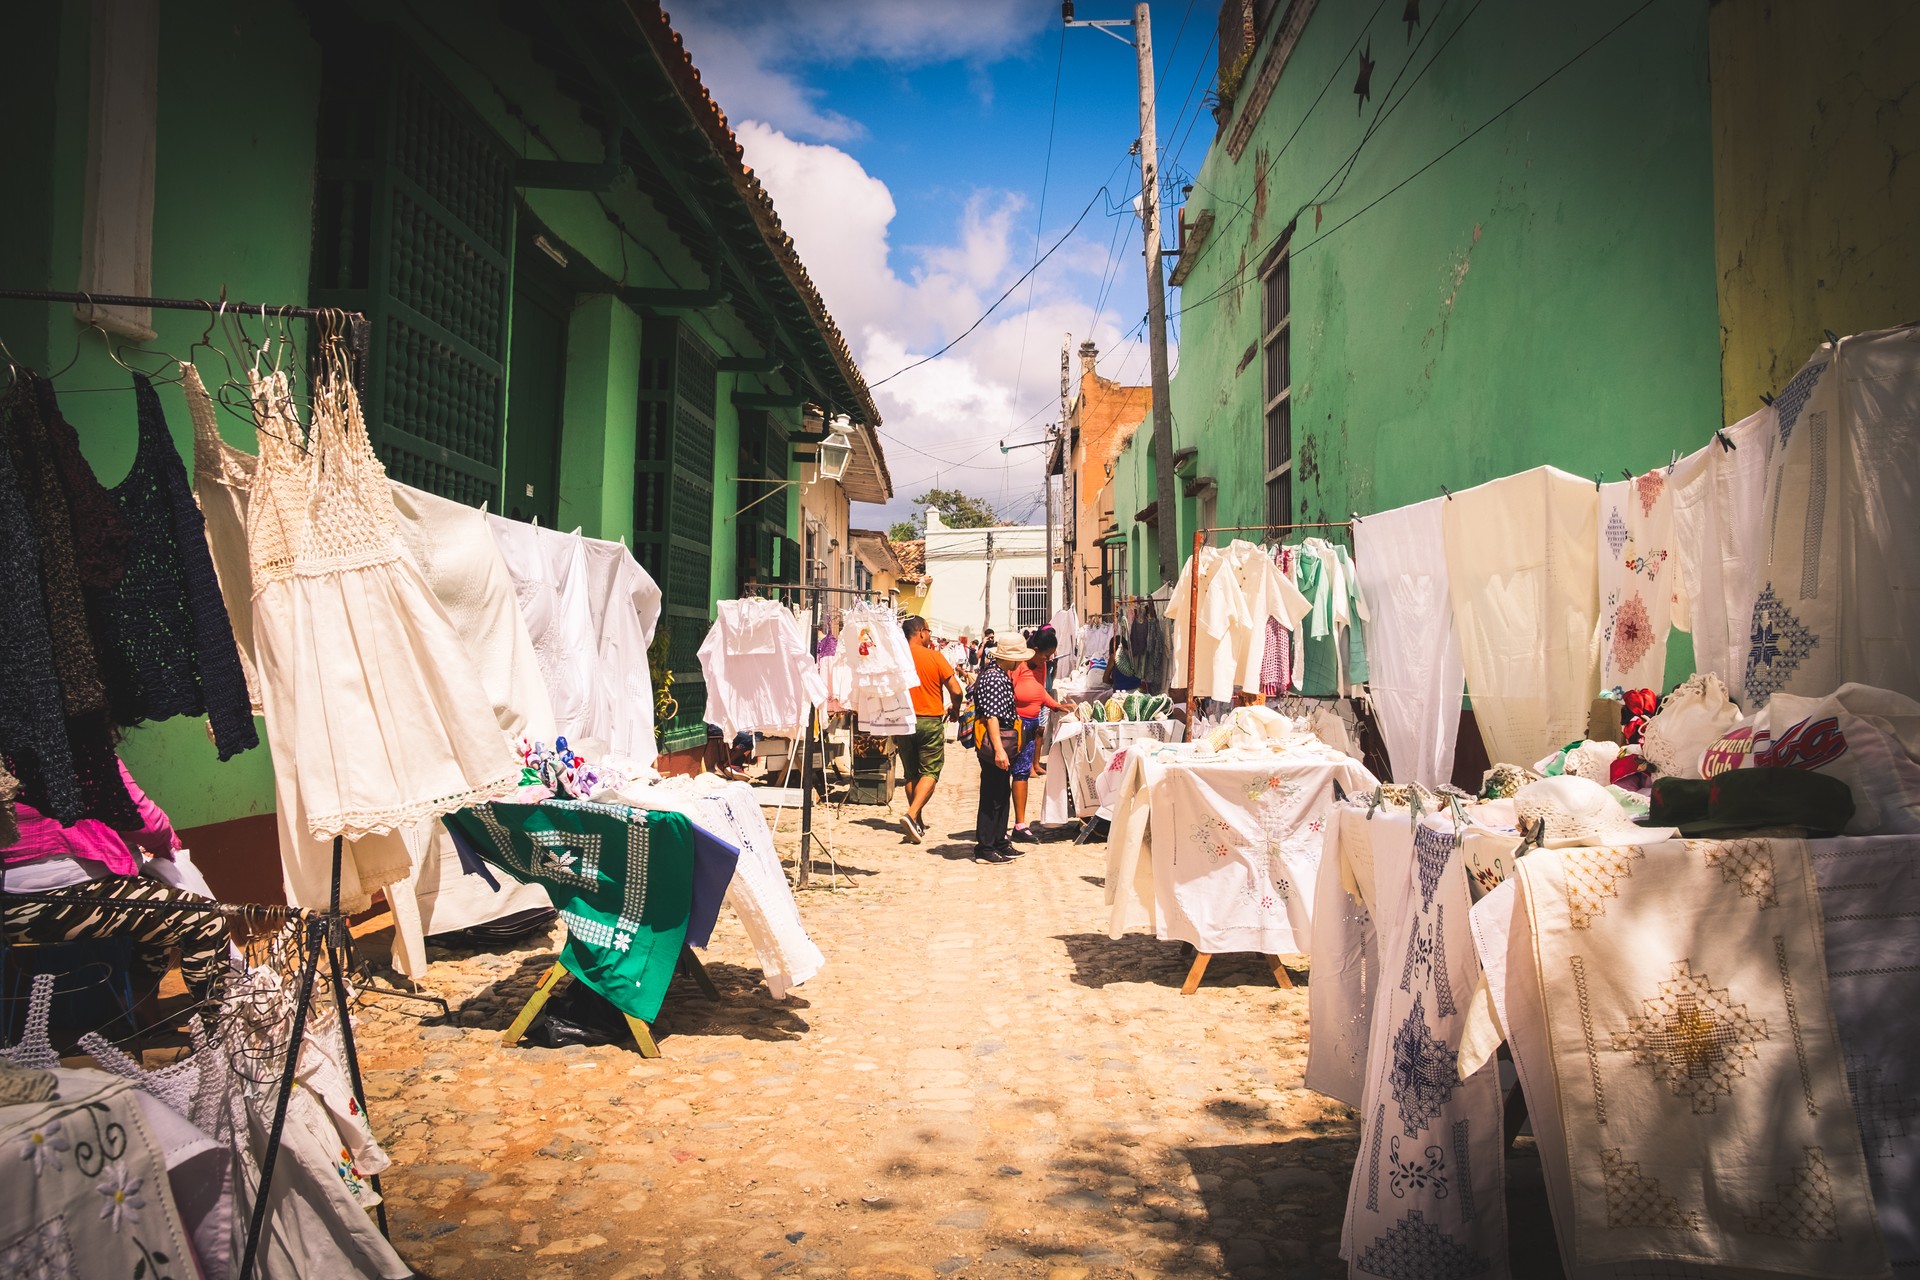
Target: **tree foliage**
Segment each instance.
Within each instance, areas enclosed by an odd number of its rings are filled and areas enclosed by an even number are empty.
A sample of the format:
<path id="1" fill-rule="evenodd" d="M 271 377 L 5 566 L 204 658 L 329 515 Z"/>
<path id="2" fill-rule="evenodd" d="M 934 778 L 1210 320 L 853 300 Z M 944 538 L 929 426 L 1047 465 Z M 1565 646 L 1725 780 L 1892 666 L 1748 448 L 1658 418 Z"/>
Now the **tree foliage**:
<path id="1" fill-rule="evenodd" d="M 915 541 L 924 535 L 923 521 L 920 517 L 896 522 L 889 527 L 888 536 L 891 541 L 900 542 Z"/>
<path id="2" fill-rule="evenodd" d="M 942 521 L 948 528 L 987 528 L 1005 523 L 988 502 L 955 489 L 933 488 L 913 499 L 917 510 L 909 519 L 897 522 L 889 529 L 889 537 L 896 541 L 910 541 L 925 537 L 925 510 L 930 507 L 939 511 Z"/>

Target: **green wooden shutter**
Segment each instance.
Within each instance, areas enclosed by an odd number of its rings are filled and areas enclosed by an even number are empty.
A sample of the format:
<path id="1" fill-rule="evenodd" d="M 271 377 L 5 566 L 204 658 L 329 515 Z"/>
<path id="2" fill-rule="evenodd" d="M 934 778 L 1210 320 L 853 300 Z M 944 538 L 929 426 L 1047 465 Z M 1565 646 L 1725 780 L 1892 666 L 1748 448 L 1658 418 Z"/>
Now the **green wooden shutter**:
<path id="1" fill-rule="evenodd" d="M 679 713 L 659 728 L 663 750 L 677 750 L 705 743 L 705 689 L 697 654 L 710 622 L 718 372 L 716 358 L 706 343 L 683 322 L 658 317 L 644 322 L 636 435 L 634 542 L 636 554 L 664 591 L 661 625 L 669 630 L 668 651 Z"/>
<path id="2" fill-rule="evenodd" d="M 364 311 L 373 322 L 365 411 L 374 446 L 394 479 L 464 503 L 500 508 L 515 207 L 510 154 L 452 88 L 383 33 L 379 37 L 344 40 L 327 48 L 324 59 L 316 205 L 313 302 Z"/>

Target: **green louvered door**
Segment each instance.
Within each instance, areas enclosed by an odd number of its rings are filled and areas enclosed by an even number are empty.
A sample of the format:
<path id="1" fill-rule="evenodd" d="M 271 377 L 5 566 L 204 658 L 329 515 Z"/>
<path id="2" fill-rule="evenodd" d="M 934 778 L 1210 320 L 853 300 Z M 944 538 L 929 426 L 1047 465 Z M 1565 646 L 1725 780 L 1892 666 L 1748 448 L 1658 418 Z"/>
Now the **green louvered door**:
<path id="1" fill-rule="evenodd" d="M 316 204 L 313 301 L 362 311 L 373 321 L 366 409 L 373 444 L 394 479 L 455 500 L 500 511 L 514 214 L 511 159 L 501 143 L 438 75 L 399 48 L 387 37 L 344 39 L 328 47 L 324 61 Z"/>
<path id="2" fill-rule="evenodd" d="M 678 750 L 705 742 L 705 689 L 697 654 L 710 623 L 714 524 L 715 424 L 718 388 L 716 359 L 707 344 L 682 321 L 650 318 L 643 327 L 636 451 L 634 538 L 636 554 L 664 591 L 661 626 L 666 628 L 678 715 L 660 727 L 663 750 Z"/>

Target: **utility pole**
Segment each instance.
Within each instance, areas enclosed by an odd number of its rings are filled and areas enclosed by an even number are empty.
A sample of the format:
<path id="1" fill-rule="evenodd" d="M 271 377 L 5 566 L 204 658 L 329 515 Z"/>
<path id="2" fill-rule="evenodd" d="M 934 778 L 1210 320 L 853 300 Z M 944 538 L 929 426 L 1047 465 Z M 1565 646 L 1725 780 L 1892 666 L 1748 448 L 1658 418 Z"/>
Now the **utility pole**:
<path id="1" fill-rule="evenodd" d="M 1072 455 L 1073 446 L 1077 433 L 1071 423 L 1069 387 L 1071 333 L 1063 337 L 1060 366 L 1062 478 L 1062 497 L 1064 508 L 1064 539 L 1063 574 L 1065 608 L 1076 608 L 1078 572 L 1075 559 L 1078 550 L 1077 537 L 1077 474 Z"/>
<path id="2" fill-rule="evenodd" d="M 983 618 L 981 632 L 983 639 L 990 626 L 992 582 L 992 575 L 994 560 L 994 535 L 991 529 L 986 532 L 985 577 L 985 585 L 983 593 Z"/>
<path id="3" fill-rule="evenodd" d="M 1043 477 L 1046 509 L 1045 551 L 1046 616 L 1049 622 L 1057 608 L 1054 586 L 1054 565 L 1056 546 L 1055 526 L 1056 514 L 1055 487 L 1053 481 L 1053 461 L 1061 436 L 1058 423 L 1048 430 L 1048 443 Z"/>
<path id="4" fill-rule="evenodd" d="M 1144 0 L 1136 4 L 1132 22 L 1120 20 L 1075 20 L 1073 0 L 1062 0 L 1063 25 L 1093 27 L 1135 47 L 1139 85 L 1140 155 L 1142 179 L 1142 212 L 1147 280 L 1149 345 L 1159 543 L 1158 563 L 1163 584 L 1173 584 L 1179 572 L 1178 520 L 1169 393 L 1165 283 L 1162 271 L 1154 75 L 1149 6 Z M 1131 42 L 1109 29 L 1131 25 L 1135 38 Z"/>

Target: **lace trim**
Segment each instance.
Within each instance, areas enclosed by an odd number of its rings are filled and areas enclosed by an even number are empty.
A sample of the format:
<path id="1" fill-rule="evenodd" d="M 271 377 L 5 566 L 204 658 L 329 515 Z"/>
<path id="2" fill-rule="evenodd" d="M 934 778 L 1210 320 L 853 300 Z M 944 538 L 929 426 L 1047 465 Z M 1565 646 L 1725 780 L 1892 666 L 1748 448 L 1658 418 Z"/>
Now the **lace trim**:
<path id="1" fill-rule="evenodd" d="M 227 443 L 219 432 L 215 407 L 195 366 L 189 363 L 182 363 L 182 388 L 194 427 L 193 471 L 195 481 L 205 480 L 245 489 L 251 484 L 255 462 L 253 457 Z"/>
<path id="2" fill-rule="evenodd" d="M 309 816 L 308 825 L 315 839 L 330 839 L 338 835 L 353 840 L 373 835 L 384 835 L 470 807 L 506 798 L 519 788 L 521 773 L 517 766 L 495 780 L 456 794 L 381 810 L 358 810 L 346 813 Z"/>

